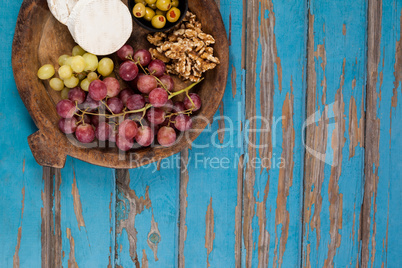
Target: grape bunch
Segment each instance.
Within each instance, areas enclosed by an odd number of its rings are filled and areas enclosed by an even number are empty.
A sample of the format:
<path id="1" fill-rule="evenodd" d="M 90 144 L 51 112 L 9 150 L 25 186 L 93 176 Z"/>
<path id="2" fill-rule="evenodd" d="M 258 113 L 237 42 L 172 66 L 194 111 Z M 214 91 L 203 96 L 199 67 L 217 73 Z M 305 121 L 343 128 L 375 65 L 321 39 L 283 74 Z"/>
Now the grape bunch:
<path id="1" fill-rule="evenodd" d="M 56 106 L 57 113 L 61 118 L 59 122 L 59 129 L 66 134 L 74 134 L 77 140 L 82 143 L 91 143 L 97 140 L 105 142 L 107 141 L 115 143 L 120 150 L 127 151 L 132 148 L 147 147 L 153 145 L 157 141 L 161 146 L 168 147 L 172 146 L 176 141 L 178 133 L 191 129 L 192 125 L 191 115 L 201 108 L 201 99 L 198 94 L 189 92 L 198 82 L 180 90 L 176 88 L 172 77 L 165 74 L 165 65 L 162 61 L 152 58 L 150 53 L 144 49 L 136 51 L 129 45 L 125 45 L 115 53 L 120 61 L 117 74 L 121 78 L 120 82 L 114 75 L 114 61 L 106 57 L 98 61 L 97 56 L 87 53 L 77 46 L 73 50 L 73 56 L 62 55 L 59 59 L 58 77 L 54 78 L 55 70 L 53 66 L 48 64 L 41 67 L 38 72 L 38 77 L 43 80 L 51 78 L 49 82 L 50 87 L 57 91 L 61 91 L 62 99 Z M 174 97 L 185 93 L 184 101 L 174 101 Z M 126 84 L 131 86 L 125 88 Z"/>

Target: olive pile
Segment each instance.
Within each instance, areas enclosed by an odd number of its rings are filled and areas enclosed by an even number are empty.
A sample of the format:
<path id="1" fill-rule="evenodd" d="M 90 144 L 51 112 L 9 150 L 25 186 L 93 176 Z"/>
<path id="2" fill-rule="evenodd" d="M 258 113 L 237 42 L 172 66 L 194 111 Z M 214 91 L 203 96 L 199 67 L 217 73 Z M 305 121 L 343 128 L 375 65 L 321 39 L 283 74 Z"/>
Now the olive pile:
<path id="1" fill-rule="evenodd" d="M 137 18 L 142 18 L 146 20 L 151 22 L 152 26 L 157 29 L 163 28 L 166 24 L 166 20 L 172 23 L 176 22 L 180 17 L 181 13 L 178 8 L 179 4 L 179 0 L 135 0 L 136 3 L 133 9 L 133 15 Z"/>

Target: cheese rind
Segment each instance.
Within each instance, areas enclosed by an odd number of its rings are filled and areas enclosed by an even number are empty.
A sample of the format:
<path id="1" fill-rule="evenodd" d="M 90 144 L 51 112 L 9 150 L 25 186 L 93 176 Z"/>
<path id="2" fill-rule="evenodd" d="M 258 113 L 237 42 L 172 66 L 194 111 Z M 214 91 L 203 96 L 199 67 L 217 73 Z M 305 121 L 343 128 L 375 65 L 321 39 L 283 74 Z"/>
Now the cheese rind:
<path id="1" fill-rule="evenodd" d="M 80 0 L 73 9 L 67 22 L 67 25 L 75 41 L 85 50 L 96 55 L 106 55 L 114 53 L 124 45 L 131 35 L 133 23 L 130 12 L 127 7 L 119 0 Z"/>
<path id="2" fill-rule="evenodd" d="M 63 24 L 66 24 L 71 13 L 76 4 L 80 1 L 78 0 L 47 0 L 48 5 L 51 12 L 55 18 Z"/>

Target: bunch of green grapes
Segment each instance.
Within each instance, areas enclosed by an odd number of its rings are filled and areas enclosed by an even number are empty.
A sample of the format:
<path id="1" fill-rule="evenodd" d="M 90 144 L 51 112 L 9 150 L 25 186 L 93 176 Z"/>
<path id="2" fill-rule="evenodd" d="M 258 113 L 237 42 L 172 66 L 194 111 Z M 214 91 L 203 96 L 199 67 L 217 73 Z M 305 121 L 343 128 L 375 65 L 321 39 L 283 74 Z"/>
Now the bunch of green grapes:
<path id="1" fill-rule="evenodd" d="M 58 65 L 60 66 L 57 71 L 57 77 L 54 77 L 56 73 L 55 67 L 51 64 L 46 64 L 39 68 L 37 75 L 42 80 L 46 80 L 50 79 L 49 84 L 52 89 L 56 91 L 61 91 L 61 97 L 67 100 L 70 89 L 80 86 L 84 91 L 88 91 L 89 86 L 91 82 L 98 79 L 100 74 L 105 77 L 111 75 L 114 69 L 114 64 L 112 60 L 106 57 L 101 59 L 100 62 L 96 55 L 89 53 L 84 50 L 77 44 L 72 50 L 72 56 L 68 55 L 61 55 L 58 59 Z"/>

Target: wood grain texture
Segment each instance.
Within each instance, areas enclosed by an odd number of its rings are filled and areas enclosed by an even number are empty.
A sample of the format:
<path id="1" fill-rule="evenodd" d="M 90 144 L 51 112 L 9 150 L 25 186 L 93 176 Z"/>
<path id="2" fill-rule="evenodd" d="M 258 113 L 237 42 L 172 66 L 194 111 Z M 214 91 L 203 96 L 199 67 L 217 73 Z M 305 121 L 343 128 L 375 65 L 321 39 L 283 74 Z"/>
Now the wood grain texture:
<path id="1" fill-rule="evenodd" d="M 310 1 L 308 39 L 307 102 L 305 174 L 304 179 L 303 240 L 303 267 L 338 267 L 355 266 L 359 264 L 357 258 L 359 254 L 359 220 L 362 201 L 364 175 L 363 171 L 364 159 L 363 141 L 364 117 L 366 53 L 366 1 L 355 1 L 351 3 L 345 3 L 314 0 Z"/>
<path id="2" fill-rule="evenodd" d="M 61 98 L 59 94 L 50 88 L 49 83 L 38 79 L 36 72 L 42 64 L 56 63 L 59 56 L 70 52 L 75 43 L 66 27 L 58 22 L 51 14 L 47 6 L 47 1 L 41 0 L 25 0 L 22 5 L 18 19 L 13 44 L 12 63 L 18 90 L 23 101 L 39 130 L 28 138 L 29 144 L 36 160 L 40 165 L 62 168 L 68 155 L 96 165 L 117 168 L 133 168 L 153 162 L 172 155 L 186 147 L 199 135 L 200 131 L 187 132 L 187 135 L 180 135 L 175 145 L 168 148 L 157 146 L 135 149 L 125 153 L 120 152 L 114 144 L 107 147 L 101 146 L 98 141 L 87 144 L 80 144 L 73 135 L 66 136 L 58 128 L 59 117 L 56 111 L 56 104 Z M 229 65 L 228 52 L 228 42 L 225 29 L 218 9 L 212 0 L 204 0 L 200 1 L 189 1 L 189 8 L 198 16 L 198 20 L 202 23 L 204 32 L 215 35 L 215 55 L 219 58 L 221 63 L 212 71 L 206 73 L 204 81 L 196 87 L 203 104 L 197 114 L 206 118 L 208 120 L 193 120 L 193 128 L 200 130 L 204 129 L 217 110 L 224 93 Z M 134 27 L 132 36 L 128 42 L 132 44 L 134 48 L 147 48 L 151 46 L 146 39 L 147 31 L 140 27 Z M 24 56 L 28 50 L 30 57 Z M 184 87 L 182 82 L 178 86 Z"/>
<path id="3" fill-rule="evenodd" d="M 401 27 L 402 5 L 401 1 L 369 1 L 368 26 L 368 58 L 367 115 L 365 167 L 366 181 L 365 180 L 363 211 L 361 220 L 362 230 L 362 246 L 361 267 L 396 267 L 400 265 L 400 261 L 396 256 L 400 255 L 401 239 L 402 233 L 399 227 L 402 219 L 402 210 L 400 204 L 402 199 L 400 182 L 402 167 L 400 162 L 399 151 L 402 145 L 400 140 L 401 132 L 401 103 L 400 98 L 401 90 L 402 56 Z"/>
<path id="4" fill-rule="evenodd" d="M 110 207 L 110 200 L 112 195 L 115 199 L 115 182 L 114 171 L 111 169 L 99 167 L 68 157 L 65 168 L 60 171 L 60 181 L 55 181 L 53 210 L 52 215 L 55 220 L 55 225 L 59 224 L 60 232 L 56 237 L 61 237 L 60 243 L 60 248 L 56 247 L 55 256 L 61 259 L 61 263 L 65 268 L 71 262 L 72 256 L 79 267 L 86 267 L 90 266 L 105 267 L 109 264 L 109 258 L 114 256 L 111 251 L 114 246 L 114 223 L 110 216 L 114 211 L 114 207 Z M 71 245 L 74 240 L 74 246 Z"/>
<path id="5" fill-rule="evenodd" d="M 230 44 L 229 51 L 230 66 L 226 90 L 219 111 L 215 115 L 211 123 L 192 145 L 191 149 L 182 151 L 180 194 L 180 206 L 179 267 L 198 267 L 202 266 L 219 267 L 223 265 L 229 267 L 240 267 L 241 225 L 241 184 L 237 178 L 242 175 L 242 167 L 239 163 L 243 150 L 243 143 L 242 126 L 244 118 L 244 88 L 241 83 L 245 78 L 241 63 L 245 37 L 243 33 L 245 26 L 243 19 L 243 14 L 246 10 L 241 1 L 235 1 L 219 0 L 220 9 Z M 210 214 L 213 209 L 213 218 Z"/>
<path id="6" fill-rule="evenodd" d="M 178 239 L 178 225 L 177 223 L 179 215 L 178 203 L 179 171 L 180 163 L 178 154 L 169 158 L 162 160 L 159 164 L 155 163 L 133 170 L 116 170 L 117 185 L 116 216 L 116 257 L 115 262 L 116 266 L 127 267 L 177 267 Z"/>
<path id="7" fill-rule="evenodd" d="M 307 28 L 306 9 L 305 3 L 300 1 L 283 2 L 279 1 L 247 1 L 247 46 L 246 67 L 247 71 L 246 82 L 246 135 L 247 155 L 245 159 L 245 172 L 243 198 L 244 209 L 243 220 L 244 257 L 242 261 L 244 267 L 291 267 L 298 266 L 300 261 L 301 227 L 300 223 L 301 211 L 301 189 L 303 162 L 302 136 L 294 134 L 301 132 L 304 109 L 304 89 L 306 46 L 305 32 Z"/>

